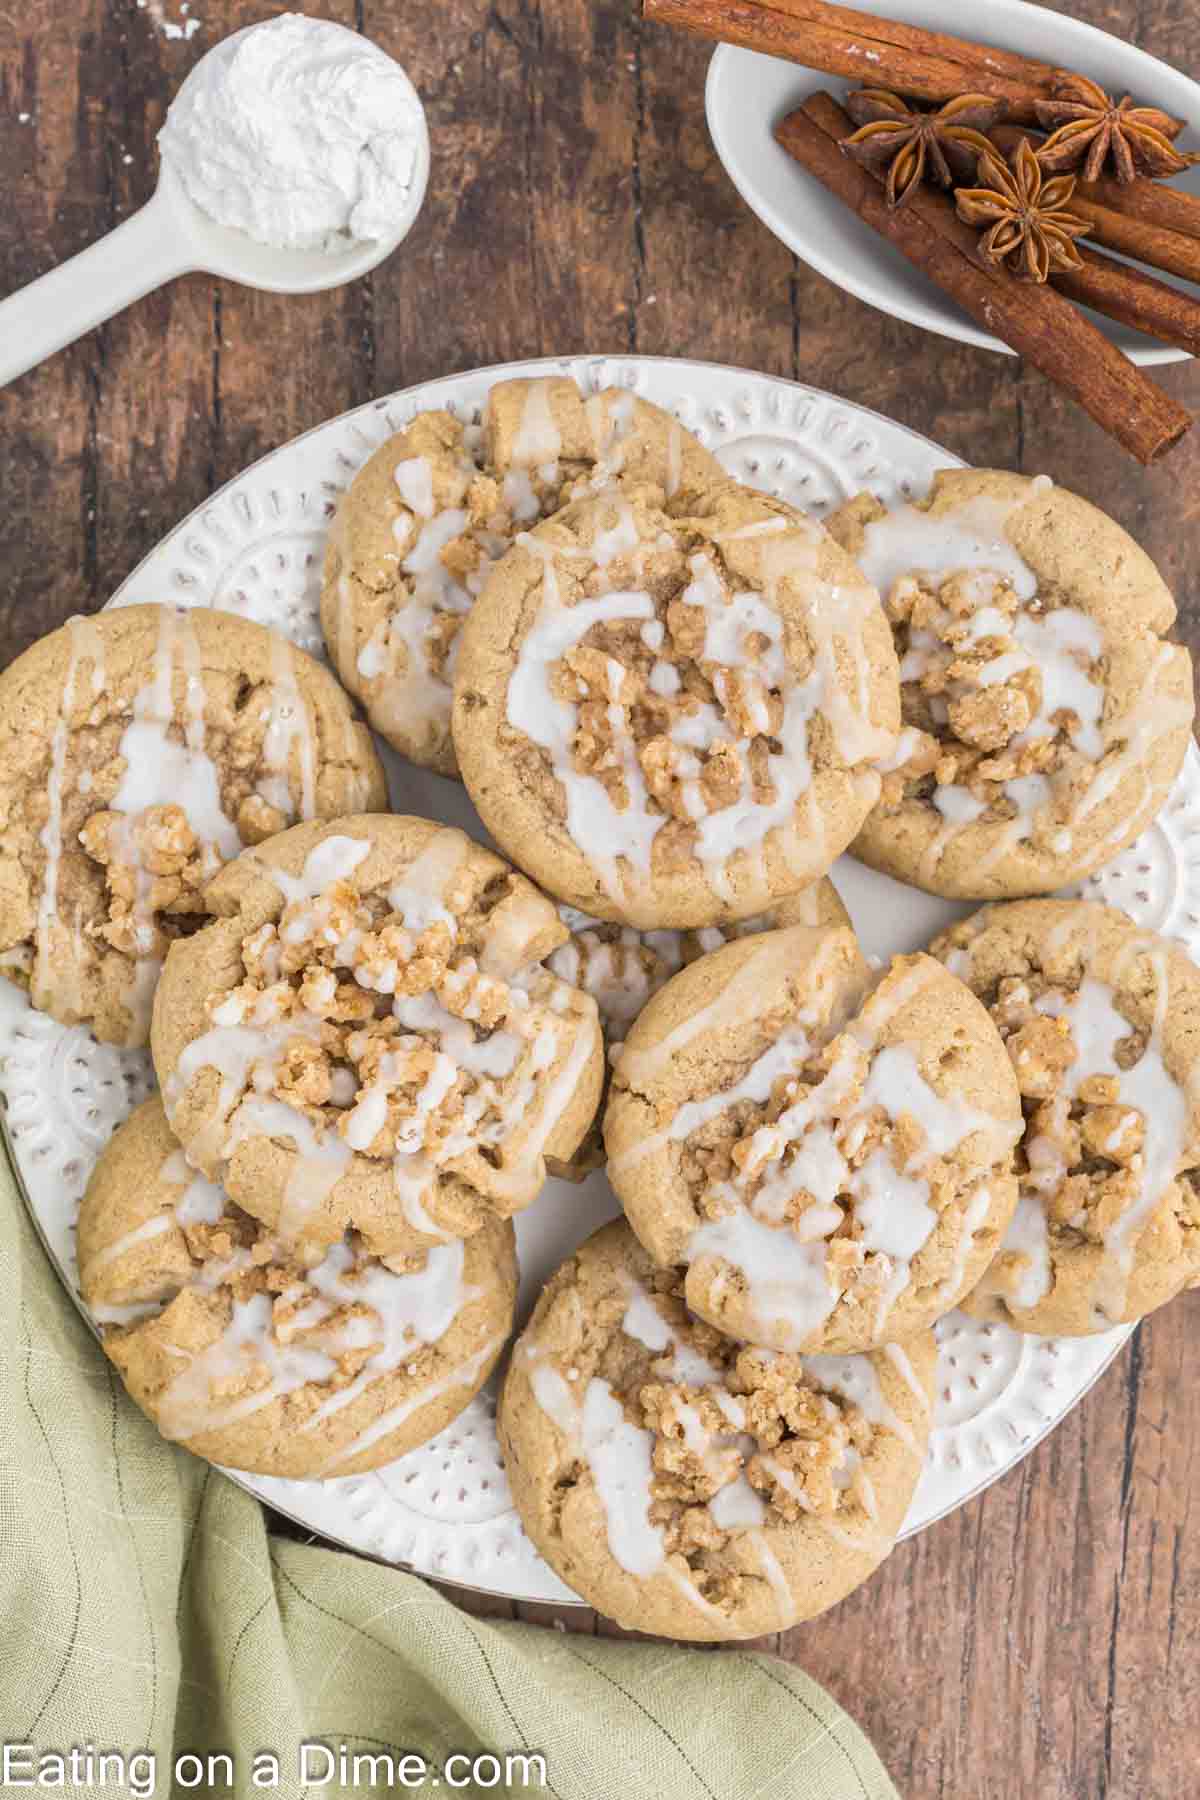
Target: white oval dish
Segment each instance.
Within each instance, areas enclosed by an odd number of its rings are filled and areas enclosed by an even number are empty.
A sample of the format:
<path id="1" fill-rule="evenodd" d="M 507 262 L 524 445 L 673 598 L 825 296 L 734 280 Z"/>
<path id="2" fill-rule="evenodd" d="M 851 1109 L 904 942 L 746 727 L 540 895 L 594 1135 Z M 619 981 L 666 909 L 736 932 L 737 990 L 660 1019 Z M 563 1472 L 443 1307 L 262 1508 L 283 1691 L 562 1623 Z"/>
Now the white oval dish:
<path id="1" fill-rule="evenodd" d="M 729 471 L 820 516 L 863 487 L 889 499 L 925 491 L 935 470 L 958 462 L 929 441 L 869 411 L 783 380 L 703 363 L 647 358 L 573 359 L 520 363 L 432 382 L 344 414 L 263 458 L 178 525 L 129 577 L 111 604 L 164 601 L 234 610 L 283 631 L 308 650 L 322 650 L 317 612 L 324 533 L 336 496 L 382 439 L 424 408 L 445 405 L 470 420 L 497 378 L 558 372 L 570 374 L 588 391 L 619 382 L 672 411 L 718 455 Z M 323 1483 L 232 1476 L 284 1514 L 346 1547 L 478 1589 L 516 1598 L 564 1603 L 575 1599 L 529 1544 L 512 1506 L 496 1444 L 493 1396 L 489 1391 L 432 1442 L 376 1473 Z M 30 1010 L 21 992 L 0 980 L 0 1086 L 9 1151 L 40 1235 L 76 1303 L 74 1219 L 96 1155 L 113 1129 L 154 1085 L 147 1053 L 116 1050 Z M 906 1536 L 933 1522 L 1005 1473 L 1074 1405 L 1126 1341 L 1130 1327 L 1075 1341 L 1026 1337 L 953 1314 L 942 1323 L 938 1411 L 927 1463 L 906 1523 Z M 1168 806 L 1137 844 L 1088 883 L 1087 890 L 1200 955 L 1200 763 L 1194 749 Z M 579 1241 L 618 1210 L 603 1173 L 579 1187 L 553 1180 L 517 1222 L 523 1320 L 547 1276 Z M 969 910 L 906 888 L 843 857 L 834 873 L 867 953 L 881 956 L 917 948 L 950 919 Z M 385 750 L 393 806 L 455 823 L 482 838 L 482 828 L 460 785 L 413 768 Z"/>
<path id="2" fill-rule="evenodd" d="M 828 89 L 840 97 L 851 85 L 784 60 L 722 45 L 711 58 L 706 85 L 706 116 L 716 152 L 743 200 L 787 247 L 825 277 L 888 315 L 974 346 L 1013 354 L 1003 341 L 983 330 L 927 278 L 795 162 L 774 140 L 775 125 L 815 90 Z M 1087 74 L 1108 90 L 1162 107 L 1200 130 L 1200 84 L 1130 44 L 1065 14 L 1019 0 L 989 0 L 979 27 L 991 44 Z M 869 0 L 872 12 L 929 28 L 970 36 L 974 10 L 957 0 Z M 1090 318 L 1136 363 L 1147 366 L 1179 361 L 1187 354 L 1086 310 Z M 1199 166 L 1171 184 L 1200 195 Z M 1200 298 L 1200 289 L 1170 276 L 1159 277 Z"/>

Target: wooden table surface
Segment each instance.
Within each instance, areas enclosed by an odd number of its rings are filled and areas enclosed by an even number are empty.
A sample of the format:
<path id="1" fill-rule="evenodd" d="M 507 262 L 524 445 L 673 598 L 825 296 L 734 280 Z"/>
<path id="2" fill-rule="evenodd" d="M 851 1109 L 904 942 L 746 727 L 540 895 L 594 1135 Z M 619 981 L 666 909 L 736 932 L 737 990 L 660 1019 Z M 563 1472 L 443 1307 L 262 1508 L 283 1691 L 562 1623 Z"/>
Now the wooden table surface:
<path id="1" fill-rule="evenodd" d="M 323 0 L 301 8 L 365 30 L 409 67 L 428 108 L 434 166 L 426 208 L 405 249 L 372 277 L 336 294 L 282 300 L 195 278 L 175 283 L 0 393 L 0 662 L 75 612 L 95 610 L 168 527 L 256 456 L 347 407 L 431 376 L 551 352 L 649 352 L 730 362 L 814 383 L 915 426 L 970 461 L 1056 475 L 1115 515 L 1160 562 L 1179 599 L 1184 638 L 1200 642 L 1200 436 L 1150 474 L 1136 468 L 1073 408 L 1018 362 L 956 346 L 871 312 L 795 261 L 743 207 L 710 150 L 701 105 L 707 47 L 638 24 L 634 0 Z M 1004 1481 L 897 1552 L 874 1579 L 835 1611 L 771 1644 L 829 1686 L 873 1736 L 906 1799 L 1155 1800 L 1198 1791 L 1200 1564 L 1188 1535 L 1191 1477 L 1200 1477 L 1200 1410 L 1190 1396 L 1188 1342 L 1200 1319 L 1199 1294 L 1152 1318 L 1086 1401 Z M 227 32 L 283 8 L 257 0 L 196 0 L 193 35 L 181 0 L 0 0 L 0 295 L 16 288 L 126 218 L 154 185 L 154 139 L 171 93 L 199 55 Z M 1060 10 L 1090 19 L 1200 77 L 1200 42 L 1179 0 L 1064 0 Z M 1200 411 L 1200 372 L 1179 364 L 1163 376 L 1171 391 Z M 608 1629 L 575 1611 L 569 1629 Z M 988 0 L 967 9 L 984 35 Z"/>

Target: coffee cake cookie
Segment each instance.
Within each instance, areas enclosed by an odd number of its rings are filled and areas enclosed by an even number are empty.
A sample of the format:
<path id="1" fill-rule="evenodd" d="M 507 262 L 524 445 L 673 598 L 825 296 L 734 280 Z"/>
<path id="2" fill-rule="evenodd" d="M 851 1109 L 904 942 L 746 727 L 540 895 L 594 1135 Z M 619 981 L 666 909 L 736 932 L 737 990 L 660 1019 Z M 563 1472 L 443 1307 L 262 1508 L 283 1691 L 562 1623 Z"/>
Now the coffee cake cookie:
<path id="1" fill-rule="evenodd" d="M 328 542 L 321 605 L 322 625 L 331 658 L 344 684 L 362 703 L 372 724 L 397 750 L 418 763 L 452 776 L 457 768 L 450 728 L 451 691 L 459 631 L 493 564 L 519 534 L 556 510 L 571 493 L 594 482 L 649 484 L 664 497 L 680 495 L 721 475 L 719 464 L 670 414 L 622 389 L 612 388 L 585 398 L 570 378 L 554 376 L 499 382 L 491 389 L 480 426 L 466 426 L 448 410 L 423 413 L 376 451 L 355 478 L 338 508 Z"/>
<path id="2" fill-rule="evenodd" d="M 510 1331 L 517 1280 L 512 1224 L 490 1218 L 473 1237 L 386 1262 L 368 1253 L 358 1234 L 348 1232 L 312 1267 L 186 1163 L 155 1098 L 120 1127 L 99 1158 L 81 1205 L 78 1239 L 82 1297 L 102 1329 L 104 1347 L 134 1400 L 165 1436 L 219 1465 L 292 1478 L 348 1476 L 382 1465 L 431 1438 L 458 1414 L 487 1378 Z"/>
<path id="3" fill-rule="evenodd" d="M 852 848 L 862 860 L 906 882 L 949 897 L 991 899 L 1043 893 L 1083 877 L 1132 842 L 1163 804 L 1181 765 L 1190 736 L 1194 708 L 1191 660 L 1185 648 L 1163 641 L 1175 618 L 1174 601 L 1151 560 L 1115 522 L 1083 500 L 1046 480 L 992 471 L 939 472 L 928 500 L 887 509 L 870 495 L 861 495 L 829 520 L 829 528 L 881 590 L 900 656 L 905 730 L 884 778 L 883 793 Z"/>
<path id="4" fill-rule="evenodd" d="M 1026 1124 L 1016 1160 L 1020 1195 L 1016 1212 L 995 1259 L 963 1306 L 976 1317 L 999 1318 L 1021 1330 L 1048 1335 L 1082 1335 L 1141 1318 L 1196 1280 L 1200 1267 L 1200 972 L 1178 948 L 1109 908 L 1090 903 L 1043 900 L 989 907 L 940 936 L 930 948 L 984 1002 L 1005 1041 L 1022 1096 Z"/>
<path id="5" fill-rule="evenodd" d="M 146 1042 L 154 988 L 166 949 L 203 915 L 203 889 L 222 864 L 244 848 L 298 821 L 385 806 L 387 787 L 369 735 L 330 673 L 280 635 L 231 613 L 140 604 L 76 619 L 34 645 L 0 674 L 0 970 L 28 987 L 33 1005 L 66 1024 L 87 1023 L 102 1040 L 134 1047 Z"/>
<path id="6" fill-rule="evenodd" d="M 732 943 L 674 976 L 639 1016 L 617 1056 L 604 1126 L 609 1176 L 633 1228 L 659 1265 L 680 1268 L 689 1309 L 732 1337 L 790 1352 L 854 1352 L 908 1338 L 953 1308 L 989 1265 L 1017 1202 L 1011 1152 L 1022 1126 L 1017 1085 L 997 1031 L 971 992 L 928 956 L 899 957 L 873 982 L 850 931 L 798 927 Z"/>
<path id="7" fill-rule="evenodd" d="M 675 1638 L 707 1640 L 750 1637 L 782 1630 L 824 1611 L 865 1580 L 892 1549 L 920 1473 L 930 1428 L 936 1351 L 931 1333 L 862 1357 L 796 1356 L 739 1345 L 687 1314 L 680 1271 L 656 1269 L 623 1220 L 596 1232 L 553 1276 L 514 1352 L 499 1408 L 498 1431 L 510 1484 L 524 1527 L 541 1554 L 580 1596 L 623 1626 Z"/>
<path id="8" fill-rule="evenodd" d="M 549 891 L 591 916 L 647 928 L 699 928 L 759 914 L 823 875 L 856 832 L 880 790 L 874 762 L 895 750 L 899 684 L 890 634 L 875 594 L 822 528 L 782 502 L 726 481 L 707 490 L 690 513 L 664 509 L 645 493 L 611 491 L 574 502 L 516 544 L 493 572 L 463 631 L 455 688 L 454 729 L 462 774 L 491 834 Z"/>
<path id="9" fill-rule="evenodd" d="M 491 1216 L 506 1217 L 527 1205 L 543 1186 L 546 1157 L 568 1158 L 591 1123 L 600 1093 L 604 1058 L 595 1002 L 536 965 L 567 936 L 556 910 L 526 880 L 459 832 L 420 819 L 377 815 L 297 828 L 238 858 L 209 887 L 211 924 L 171 949 L 156 999 L 151 1044 L 169 1118 L 191 1161 L 279 1237 L 296 1241 L 301 1258 L 313 1262 L 354 1227 L 372 1253 L 388 1256 L 473 1233 Z"/>

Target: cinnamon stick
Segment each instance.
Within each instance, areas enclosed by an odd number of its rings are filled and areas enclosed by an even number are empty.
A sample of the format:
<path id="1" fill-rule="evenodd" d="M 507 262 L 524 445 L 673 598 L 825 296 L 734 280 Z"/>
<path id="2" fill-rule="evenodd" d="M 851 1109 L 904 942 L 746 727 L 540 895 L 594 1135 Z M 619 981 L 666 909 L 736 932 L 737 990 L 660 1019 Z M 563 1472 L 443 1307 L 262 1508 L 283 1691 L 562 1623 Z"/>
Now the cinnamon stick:
<path id="1" fill-rule="evenodd" d="M 930 189 L 919 189 L 902 209 L 888 209 L 881 179 L 843 155 L 839 143 L 854 130 L 851 121 L 828 93 L 813 94 L 777 128 L 776 138 L 789 153 L 981 323 L 1078 401 L 1095 421 L 1141 462 L 1151 464 L 1169 452 L 1191 428 L 1191 416 L 1137 368 L 1055 288 L 1021 283 L 1005 269 L 982 263 L 975 233 L 958 219 L 951 200 Z"/>
<path id="2" fill-rule="evenodd" d="M 1069 210 L 1090 222 L 1089 238 L 1136 261 L 1194 283 L 1200 283 L 1200 239 L 1193 238 L 1099 204 L 1077 188 L 1069 204 Z"/>
<path id="3" fill-rule="evenodd" d="M 824 0 L 763 0 L 766 5 L 807 23 L 823 25 L 850 32 L 872 45 L 883 44 L 940 57 L 974 70 L 982 69 L 1002 77 L 1037 86 L 1048 93 L 1059 71 L 1056 65 L 1044 63 L 1018 53 L 876 15 Z"/>
<path id="4" fill-rule="evenodd" d="M 1077 193 L 1115 211 L 1131 215 L 1147 223 L 1188 236 L 1200 238 L 1200 196 L 1150 179 L 1138 178 L 1126 185 L 1108 176 L 1093 182 L 1080 184 Z"/>
<path id="5" fill-rule="evenodd" d="M 1135 207 L 1123 205 L 1118 209 L 1107 202 L 1113 187 L 1122 192 L 1120 183 L 1108 182 L 1088 184 L 1078 182 L 1067 209 L 1090 222 L 1089 238 L 1111 250 L 1194 283 L 1200 283 L 1200 237 L 1189 236 L 1140 216 Z M 1007 156 L 1024 140 L 1031 142 L 1036 150 L 1039 141 L 1035 135 L 1006 124 L 996 128 L 990 135 Z M 1101 187 L 1106 197 L 1102 202 L 1093 197 L 1096 189 Z M 1153 188 L 1156 184 L 1138 181 L 1130 186 Z"/>
<path id="6" fill-rule="evenodd" d="M 909 28 L 910 42 L 897 42 L 877 33 L 883 25 L 894 32 L 893 24 L 816 0 L 795 0 L 812 16 L 801 16 L 783 8 L 776 0 L 643 0 L 643 17 L 705 38 L 788 59 L 809 68 L 938 104 L 970 90 L 1005 101 L 1010 119 L 1027 123 L 1036 121 L 1035 101 L 1049 94 L 1049 78 L 1036 71 L 1019 77 L 992 69 L 982 60 L 965 63 L 937 50 L 930 41 L 934 35 Z M 846 22 L 869 20 L 873 37 Z"/>
<path id="7" fill-rule="evenodd" d="M 1151 275 L 1082 245 L 1077 245 L 1084 263 L 1083 270 L 1052 275 L 1053 286 L 1070 299 L 1149 336 L 1161 343 L 1200 357 L 1200 301 Z"/>

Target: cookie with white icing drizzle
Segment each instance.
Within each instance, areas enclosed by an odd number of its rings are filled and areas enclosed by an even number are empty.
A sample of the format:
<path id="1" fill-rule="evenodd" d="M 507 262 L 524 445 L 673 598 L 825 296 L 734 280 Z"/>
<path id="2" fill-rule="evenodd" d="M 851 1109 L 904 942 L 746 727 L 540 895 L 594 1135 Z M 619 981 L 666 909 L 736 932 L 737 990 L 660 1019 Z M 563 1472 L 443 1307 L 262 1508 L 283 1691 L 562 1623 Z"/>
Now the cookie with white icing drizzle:
<path id="1" fill-rule="evenodd" d="M 583 1599 L 628 1628 L 697 1641 L 744 1638 L 788 1628 L 827 1609 L 866 1579 L 892 1549 L 920 1472 L 930 1429 L 936 1352 L 931 1332 L 869 1355 L 801 1357 L 739 1345 L 687 1313 L 680 1271 L 656 1269 L 623 1220 L 596 1232 L 552 1277 L 514 1351 L 498 1414 L 499 1437 L 512 1492 L 525 1529 L 546 1560 Z"/>
<path id="2" fill-rule="evenodd" d="M 617 1056 L 604 1126 L 609 1176 L 636 1233 L 660 1265 L 683 1270 L 688 1307 L 733 1337 L 791 1352 L 855 1352 L 907 1338 L 947 1313 L 976 1282 L 999 1245 L 1017 1202 L 1011 1150 L 1022 1129 L 1016 1082 L 997 1031 L 972 993 L 929 956 L 901 956 L 873 980 L 849 930 L 796 927 L 729 944 L 674 976 L 640 1015 Z"/>
<path id="3" fill-rule="evenodd" d="M 585 397 L 570 377 L 554 376 L 498 382 L 491 390 L 479 426 L 468 426 L 447 410 L 422 413 L 373 453 L 341 500 L 328 540 L 321 604 L 322 627 L 331 658 L 343 683 L 362 703 L 372 724 L 395 748 L 415 762 L 452 776 L 458 771 L 450 727 L 451 691 L 459 631 L 492 565 L 517 535 L 555 511 L 573 491 L 614 480 L 654 486 L 669 498 L 720 476 L 719 464 L 671 415 L 624 389 L 613 388 Z"/>
<path id="4" fill-rule="evenodd" d="M 490 1217 L 508 1217 L 534 1200 L 546 1176 L 546 1157 L 568 1158 L 592 1121 L 601 1089 L 604 1056 L 595 1002 L 538 965 L 567 935 L 555 909 L 528 881 L 458 831 L 415 818 L 374 815 L 297 828 L 242 856 L 213 882 L 207 898 L 214 920 L 168 956 L 155 1006 L 151 1045 L 169 1119 L 193 1163 L 276 1233 L 295 1239 L 311 1261 L 354 1226 L 372 1251 L 383 1256 L 471 1234 Z"/>
<path id="5" fill-rule="evenodd" d="M 996 1257 L 964 1304 L 965 1311 L 1042 1335 L 1083 1335 L 1139 1319 L 1200 1278 L 1200 972 L 1176 946 L 1107 907 L 1087 902 L 1040 900 L 988 907 L 942 934 L 930 947 L 984 1002 L 1005 1040 L 1021 1092 L 1026 1123 L 1017 1158 L 1019 1205 Z"/>
<path id="6" fill-rule="evenodd" d="M 386 1262 L 369 1254 L 353 1231 L 331 1246 L 313 1268 L 186 1163 L 157 1098 L 145 1103 L 118 1129 L 98 1160 L 81 1206 L 77 1235 L 82 1295 L 127 1389 L 164 1436 L 221 1465 L 292 1478 L 325 1478 L 359 1473 L 393 1460 L 438 1433 L 487 1380 L 510 1331 L 517 1280 L 512 1224 L 493 1219 L 471 1238 Z"/>
<path id="7" fill-rule="evenodd" d="M 799 924 L 811 926 L 850 925 L 850 918 L 831 880 L 824 878 L 767 913 L 726 927 L 710 927 L 692 931 L 665 930 L 641 932 L 632 927 L 591 919 L 563 906 L 559 910 L 571 931 L 571 939 L 548 957 L 547 966 L 562 979 L 594 996 L 610 1054 L 623 1040 L 635 1018 L 653 996 L 678 970 L 731 940 L 762 931 Z M 569 1163 L 553 1170 L 571 1179 L 581 1179 L 604 1160 L 599 1120 Z"/>
<path id="8" fill-rule="evenodd" d="M 574 502 L 518 542 L 494 570 L 462 633 L 455 690 L 454 729 L 462 774 L 491 834 L 547 889 L 587 914 L 644 928 L 702 928 L 760 914 L 826 873 L 880 793 L 875 761 L 893 753 L 899 720 L 897 664 L 878 597 L 822 527 L 779 500 L 724 481 L 708 489 L 688 510 L 658 505 L 652 493 L 612 491 Z"/>
<path id="9" fill-rule="evenodd" d="M 154 988 L 167 947 L 202 919 L 204 886 L 229 857 L 300 820 L 385 806 L 387 786 L 369 734 L 329 671 L 278 634 L 237 616 L 204 608 L 139 605 L 75 619 L 34 645 L 0 676 L 0 970 L 28 987 L 34 1006 L 67 1024 L 86 1023 L 105 1041 L 134 1046 L 146 1043 Z"/>
<path id="10" fill-rule="evenodd" d="M 1191 661 L 1186 648 L 1163 641 L 1177 614 L 1172 597 L 1150 557 L 1107 515 L 1047 479 L 983 470 L 940 472 L 927 499 L 887 509 L 870 494 L 860 495 L 831 518 L 828 527 L 880 589 L 895 635 L 902 682 L 904 729 L 877 805 L 851 848 L 862 860 L 906 882 L 948 897 L 990 899 L 1045 893 L 1085 876 L 1134 840 L 1165 802 L 1190 740 L 1194 703 Z"/>

